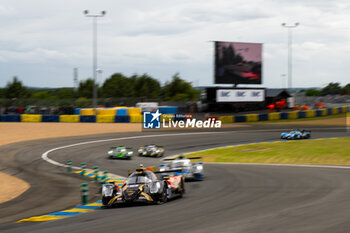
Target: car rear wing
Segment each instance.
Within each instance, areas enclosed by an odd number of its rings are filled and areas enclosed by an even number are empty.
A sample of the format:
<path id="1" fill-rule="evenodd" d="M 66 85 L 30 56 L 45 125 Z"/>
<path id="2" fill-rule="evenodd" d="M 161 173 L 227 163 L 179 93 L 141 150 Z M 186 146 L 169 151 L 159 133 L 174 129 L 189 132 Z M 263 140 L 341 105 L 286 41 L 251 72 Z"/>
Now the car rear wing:
<path id="1" fill-rule="evenodd" d="M 166 158 L 162 160 L 164 161 L 170 161 L 175 160 L 180 158 L 178 157 L 174 157 L 176 158 Z M 202 157 L 183 157 L 186 159 L 191 159 L 189 160 L 196 159 L 202 159 Z"/>
<path id="2" fill-rule="evenodd" d="M 173 170 L 159 171 L 153 172 L 157 174 L 171 173 L 175 172 L 179 172 L 183 173 L 183 169 L 171 169 Z"/>

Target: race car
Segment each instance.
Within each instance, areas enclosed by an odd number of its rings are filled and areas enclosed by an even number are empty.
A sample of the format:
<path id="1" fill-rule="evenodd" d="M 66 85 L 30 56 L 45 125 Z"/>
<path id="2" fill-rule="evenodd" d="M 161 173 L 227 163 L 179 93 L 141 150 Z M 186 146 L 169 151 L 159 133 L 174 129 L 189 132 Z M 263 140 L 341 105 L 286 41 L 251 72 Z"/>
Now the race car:
<path id="1" fill-rule="evenodd" d="M 106 153 L 108 154 L 108 158 L 113 159 L 126 159 L 130 160 L 132 158 L 133 152 L 131 149 L 132 148 L 127 148 L 123 146 L 119 146 L 117 147 L 111 147 L 109 151 Z"/>
<path id="2" fill-rule="evenodd" d="M 203 179 L 203 172 L 204 168 L 203 166 L 203 162 L 196 162 L 192 163 L 190 159 L 201 159 L 201 157 L 193 157 L 185 158 L 185 157 L 181 155 L 175 158 L 169 158 L 162 160 L 166 163 L 165 164 L 161 164 L 159 170 L 163 172 L 165 172 L 173 170 L 175 170 L 173 169 L 182 170 L 175 173 L 176 175 L 183 174 L 186 180 L 198 180 L 198 181 Z"/>
<path id="3" fill-rule="evenodd" d="M 165 203 L 169 199 L 177 196 L 181 198 L 185 190 L 184 181 L 184 177 L 181 175 L 168 176 L 160 178 L 158 178 L 156 174 L 162 172 L 153 172 L 149 169 L 141 167 L 135 170 L 137 171 L 130 174 L 126 181 L 119 190 L 114 183 L 103 184 L 102 189 L 102 203 L 104 207 L 109 207 L 124 204 L 138 203 L 161 204 Z"/>
<path id="4" fill-rule="evenodd" d="M 143 147 L 140 147 L 138 151 L 139 156 L 159 157 L 165 156 L 164 155 L 164 150 L 162 146 L 158 146 L 154 144 L 150 144 Z"/>
<path id="5" fill-rule="evenodd" d="M 281 133 L 281 139 L 293 140 L 294 139 L 306 139 L 311 137 L 311 131 L 307 131 L 303 130 L 302 131 L 298 130 L 293 130 L 289 132 L 285 132 Z"/>

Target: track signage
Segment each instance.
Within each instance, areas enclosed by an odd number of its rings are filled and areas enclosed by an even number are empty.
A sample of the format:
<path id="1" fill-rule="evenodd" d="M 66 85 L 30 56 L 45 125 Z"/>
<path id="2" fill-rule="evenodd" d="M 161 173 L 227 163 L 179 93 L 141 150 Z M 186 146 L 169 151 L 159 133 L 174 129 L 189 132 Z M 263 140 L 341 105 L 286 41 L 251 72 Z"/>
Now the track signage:
<path id="1" fill-rule="evenodd" d="M 216 94 L 216 98 L 217 102 L 261 102 L 265 100 L 265 90 L 261 89 L 218 89 Z"/>

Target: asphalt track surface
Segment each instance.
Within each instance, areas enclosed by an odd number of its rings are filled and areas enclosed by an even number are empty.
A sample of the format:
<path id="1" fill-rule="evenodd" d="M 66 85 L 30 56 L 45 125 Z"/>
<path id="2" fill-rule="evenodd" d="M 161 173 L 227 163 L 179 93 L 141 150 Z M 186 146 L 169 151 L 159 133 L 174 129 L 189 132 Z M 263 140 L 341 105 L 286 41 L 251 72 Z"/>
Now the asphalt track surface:
<path id="1" fill-rule="evenodd" d="M 42 140 L 11 144 L 0 148 L 0 170 L 24 179 L 31 184 L 31 188 L 21 196 L 0 206 L 0 232 L 22 233 L 59 232 L 134 232 L 251 232 L 282 233 L 309 232 L 326 233 L 349 232 L 350 226 L 350 169 L 272 166 L 258 165 L 206 164 L 204 182 L 186 182 L 186 193 L 183 198 L 170 201 L 163 205 L 134 206 L 122 208 L 103 209 L 60 220 L 40 223 L 13 223 L 19 219 L 52 212 L 73 207 L 80 202 L 79 185 L 85 180 L 76 175 L 67 175 L 64 168 L 52 165 L 41 159 L 41 154 L 50 149 L 80 142 L 133 136 L 156 135 L 162 134 L 162 136 L 145 137 L 87 144 L 55 151 L 49 154 L 50 158 L 62 163 L 72 158 L 74 166 L 86 161 L 90 169 L 96 165 L 103 169 L 125 177 L 129 168 L 134 169 L 141 163 L 148 166 L 161 164 L 158 159 L 137 157 L 130 161 L 110 160 L 106 159 L 106 151 L 110 146 L 125 145 L 135 148 L 150 143 L 163 145 L 169 155 L 234 144 L 276 140 L 283 129 L 278 126 L 253 125 L 248 128 L 227 129 L 217 132 L 192 134 L 194 132 L 153 132 L 114 134 Z M 350 136 L 344 128 L 329 128 L 313 127 L 312 138 Z M 97 200 L 97 187 L 90 182 L 90 198 Z"/>

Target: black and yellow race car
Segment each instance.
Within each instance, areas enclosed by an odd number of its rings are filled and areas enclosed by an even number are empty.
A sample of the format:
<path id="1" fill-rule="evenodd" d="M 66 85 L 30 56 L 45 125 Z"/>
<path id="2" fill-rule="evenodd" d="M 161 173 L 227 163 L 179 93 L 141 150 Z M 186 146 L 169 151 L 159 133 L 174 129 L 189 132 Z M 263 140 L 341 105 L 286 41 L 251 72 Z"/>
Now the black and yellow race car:
<path id="1" fill-rule="evenodd" d="M 140 147 L 138 151 L 139 156 L 157 157 L 161 157 L 164 156 L 165 151 L 163 147 L 153 144 L 149 144 L 151 145 L 145 145 L 144 147 Z"/>
<path id="2" fill-rule="evenodd" d="M 130 174 L 126 181 L 120 189 L 116 187 L 114 183 L 103 184 L 102 189 L 102 203 L 104 207 L 116 206 L 119 204 L 135 203 L 140 202 L 154 204 L 161 204 L 165 203 L 169 199 L 177 196 L 181 197 L 185 191 L 184 181 L 184 177 L 181 175 L 166 176 L 162 176 L 159 178 L 156 174 L 162 172 L 156 172 L 150 171 L 154 168 L 150 169 L 144 168 L 142 166 L 134 172 Z"/>

